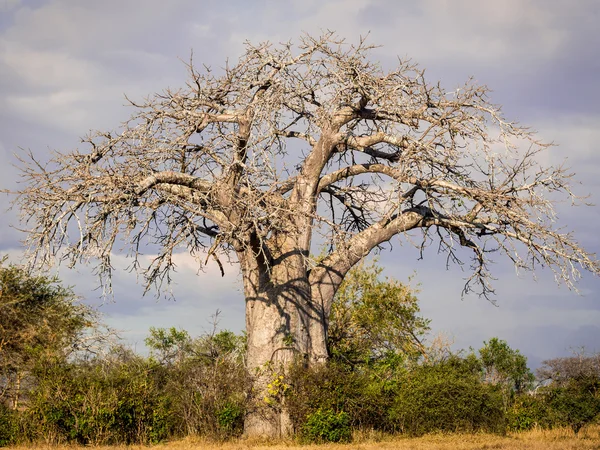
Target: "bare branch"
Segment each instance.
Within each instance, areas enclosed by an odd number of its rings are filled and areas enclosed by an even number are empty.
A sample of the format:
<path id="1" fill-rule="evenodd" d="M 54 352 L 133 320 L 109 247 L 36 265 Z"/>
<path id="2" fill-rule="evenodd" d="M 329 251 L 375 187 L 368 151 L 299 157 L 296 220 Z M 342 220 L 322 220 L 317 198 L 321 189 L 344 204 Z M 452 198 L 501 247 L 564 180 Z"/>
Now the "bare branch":
<path id="1" fill-rule="evenodd" d="M 518 269 L 533 270 L 540 265 L 551 268 L 561 282 L 572 288 L 582 269 L 598 274 L 598 261 L 558 226 L 554 204 L 560 196 L 577 203 L 569 184 L 573 176 L 565 167 L 542 167 L 539 157 L 548 147 L 528 129 L 504 119 L 499 108 L 488 101 L 488 89 L 469 81 L 453 91 L 427 82 L 423 71 L 410 61 L 400 61 L 397 68 L 388 72 L 369 60 L 372 47 L 363 40 L 353 46 L 331 33 L 318 37 L 302 36 L 299 45 L 246 44 L 246 50 L 237 63 L 218 71 L 188 65 L 189 80 L 185 89 L 165 91 L 134 103 L 135 113 L 119 132 L 95 132 L 83 139 L 83 151 L 57 153 L 45 164 L 25 156 L 22 161 L 24 185 L 15 202 L 21 209 L 33 261 L 48 262 L 61 253 L 73 264 L 82 259 L 97 258 L 101 273 L 110 274 L 110 256 L 119 241 L 137 262 L 145 245 L 152 245 L 158 255 L 145 269 L 149 284 L 168 279 L 173 253 L 184 248 L 216 257 L 232 250 L 243 265 L 270 274 L 286 255 L 302 255 L 303 266 L 308 272 L 314 232 L 323 235 L 332 251 L 310 277 L 316 293 L 325 273 L 334 270 L 339 277 L 368 252 L 395 236 L 420 227 L 425 238 L 417 247 L 438 241 L 438 249 L 451 262 L 462 264 L 457 250 L 462 247 L 472 252 L 471 273 L 466 289 L 476 285 L 484 296 L 492 292 L 489 252 L 502 252 Z"/>

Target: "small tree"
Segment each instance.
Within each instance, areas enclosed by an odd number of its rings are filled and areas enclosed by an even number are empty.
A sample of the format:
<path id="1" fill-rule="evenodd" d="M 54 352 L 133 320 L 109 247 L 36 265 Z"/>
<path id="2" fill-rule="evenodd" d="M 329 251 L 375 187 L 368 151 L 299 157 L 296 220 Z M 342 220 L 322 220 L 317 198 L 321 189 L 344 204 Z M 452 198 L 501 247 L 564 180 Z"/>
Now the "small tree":
<path id="1" fill-rule="evenodd" d="M 583 379 L 582 380 L 596 379 L 600 380 L 600 353 L 590 354 L 585 354 L 583 351 L 571 357 L 561 357 L 543 361 L 541 367 L 536 370 L 537 378 L 542 382 L 549 383 L 556 386 L 563 387 L 567 385 L 573 380 Z"/>
<path id="2" fill-rule="evenodd" d="M 86 331 L 98 325 L 96 314 L 91 308 L 79 302 L 71 289 L 63 287 L 56 278 L 30 275 L 24 268 L 13 265 L 4 266 L 5 259 L 0 262 L 0 402 L 13 409 L 17 409 L 28 384 L 34 382 L 28 378 L 31 371 L 36 365 L 49 360 L 64 361 L 72 352 L 84 349 L 86 344 Z"/>
<path id="3" fill-rule="evenodd" d="M 503 385 L 510 390 L 520 393 L 531 386 L 536 378 L 527 366 L 527 358 L 518 351 L 510 348 L 506 342 L 495 337 L 484 343 L 484 345 L 479 351 L 479 353 L 483 368 L 483 372 L 484 381 L 488 383 Z"/>
<path id="4" fill-rule="evenodd" d="M 391 357 L 414 358 L 427 352 L 422 343 L 423 336 L 429 331 L 429 321 L 419 316 L 420 309 L 413 290 L 408 286 L 392 279 L 380 280 L 382 269 L 373 265 L 359 265 L 350 270 L 337 292 L 332 305 L 328 333 L 329 352 L 334 357 L 352 365 L 363 363 L 370 363 Z"/>
<path id="5" fill-rule="evenodd" d="M 576 435 L 582 427 L 596 419 L 600 414 L 600 353 L 586 355 L 582 352 L 572 357 L 564 357 L 543 361 L 542 365 L 537 371 L 537 377 L 548 385 L 544 391 L 555 420 L 572 428 Z"/>
<path id="6" fill-rule="evenodd" d="M 119 132 L 95 132 L 84 139 L 85 149 L 55 153 L 49 163 L 23 157 L 23 185 L 16 200 L 28 232 L 27 243 L 34 263 L 52 263 L 58 254 L 72 265 L 92 259 L 104 283 L 110 278 L 112 252 L 120 239 L 134 257 L 132 265 L 145 275 L 148 287 L 170 281 L 176 251 L 187 251 L 197 257 L 199 269 L 212 257 L 219 264 L 229 254 L 240 264 L 246 305 L 247 365 L 251 373 L 271 362 L 287 367 L 298 354 L 313 364 L 327 359 L 326 335 L 333 297 L 350 269 L 364 257 L 399 234 L 422 249 L 434 242 L 450 263 L 463 264 L 460 246 L 472 253 L 472 273 L 463 290 L 491 294 L 488 254 L 504 254 L 521 270 L 545 265 L 570 287 L 582 268 L 598 274 L 597 259 L 580 247 L 570 234 L 557 229 L 553 201 L 560 193 L 576 201 L 569 184 L 572 174 L 564 167 L 544 167 L 536 157 L 548 148 L 529 130 L 503 118 L 499 108 L 489 101 L 487 88 L 471 82 L 448 92 L 440 84 L 427 82 L 423 71 L 410 61 L 399 61 L 398 68 L 388 71 L 370 59 L 372 47 L 363 40 L 353 46 L 329 33 L 317 38 L 303 36 L 297 49 L 291 45 L 249 44 L 238 62 L 218 71 L 188 66 L 190 78 L 184 90 L 169 90 L 132 105 L 137 111 Z M 246 418 L 247 434 L 284 435 L 292 430 L 285 409 L 271 417 L 258 405 Z M 310 258 L 315 234 L 328 241 L 330 251 L 317 263 Z M 269 379 L 257 377 L 254 392 L 264 393 Z M 147 259 L 146 242 L 158 253 Z"/>
<path id="7" fill-rule="evenodd" d="M 191 344 L 191 339 L 188 333 L 184 330 L 177 330 L 174 326 L 169 329 L 150 327 L 149 331 L 150 335 L 144 341 L 146 345 L 150 350 L 151 356 L 156 358 L 161 364 L 170 366 L 181 362 L 189 355 Z"/>

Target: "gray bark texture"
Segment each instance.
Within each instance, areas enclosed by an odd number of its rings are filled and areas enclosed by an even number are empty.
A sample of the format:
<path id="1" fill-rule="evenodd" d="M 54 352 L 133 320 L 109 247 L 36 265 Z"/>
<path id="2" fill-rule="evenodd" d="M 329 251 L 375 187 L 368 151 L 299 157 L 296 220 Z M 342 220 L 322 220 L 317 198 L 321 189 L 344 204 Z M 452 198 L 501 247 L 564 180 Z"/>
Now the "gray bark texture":
<path id="1" fill-rule="evenodd" d="M 388 72 L 370 59 L 372 46 L 362 40 L 352 46 L 331 33 L 318 37 L 302 36 L 298 45 L 249 44 L 237 64 L 217 70 L 197 70 L 190 60 L 187 87 L 179 90 L 168 90 L 140 102 L 130 101 L 137 111 L 118 132 L 93 132 L 83 140 L 85 149 L 55 153 L 50 162 L 37 161 L 32 154 L 22 156 L 23 189 L 16 193 L 15 205 L 21 210 L 32 264 L 52 264 L 58 256 L 72 265 L 92 261 L 105 289 L 110 290 L 111 256 L 115 246 L 132 254 L 134 268 L 144 275 L 148 288 L 168 284 L 178 251 L 197 256 L 199 268 L 214 262 L 224 271 L 224 261 L 241 265 L 246 300 L 249 373 L 256 379 L 246 429 L 248 435 L 286 436 L 291 429 L 282 394 L 274 402 L 267 390 L 269 379 L 299 357 L 309 365 L 327 360 L 327 321 L 334 296 L 346 273 L 372 250 L 383 248 L 395 235 L 422 250 L 433 243 L 449 262 L 467 266 L 472 272 L 463 289 L 487 296 L 492 293 L 488 254 L 508 256 L 518 270 L 531 270 L 541 265 L 553 271 L 557 279 L 572 287 L 583 269 L 598 274 L 598 261 L 557 226 L 552 199 L 559 193 L 576 202 L 568 184 L 572 175 L 563 167 L 544 167 L 538 156 L 549 148 L 528 129 L 505 119 L 498 108 L 487 100 L 488 88 L 469 82 L 450 92 L 425 80 L 423 71 L 410 61 L 399 61 L 398 67 Z M 148 259 L 148 243 L 155 255 Z"/>

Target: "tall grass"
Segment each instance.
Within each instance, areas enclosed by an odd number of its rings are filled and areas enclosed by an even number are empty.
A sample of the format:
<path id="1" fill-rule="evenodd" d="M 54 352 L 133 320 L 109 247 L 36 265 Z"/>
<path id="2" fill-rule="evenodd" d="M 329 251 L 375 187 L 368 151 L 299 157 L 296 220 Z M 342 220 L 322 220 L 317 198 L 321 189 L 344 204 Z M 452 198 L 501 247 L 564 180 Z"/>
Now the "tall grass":
<path id="1" fill-rule="evenodd" d="M 570 427 L 550 430 L 536 429 L 527 432 L 513 433 L 503 436 L 482 433 L 472 434 L 445 434 L 441 433 L 431 434 L 416 438 L 386 437 L 378 433 L 371 434 L 363 433 L 356 435 L 353 444 L 300 445 L 293 441 L 278 442 L 274 441 L 265 442 L 242 440 L 238 440 L 222 443 L 212 442 L 196 438 L 188 438 L 159 445 L 161 450 L 296 450 L 316 449 L 357 450 L 473 450 L 600 450 L 600 425 L 587 425 L 576 437 Z M 77 450 L 89 449 L 89 447 L 65 446 L 50 446 L 41 444 L 27 447 L 12 447 L 16 450 Z M 114 450 L 118 449 L 137 450 L 148 450 L 147 446 L 104 446 L 94 447 L 98 450 Z"/>

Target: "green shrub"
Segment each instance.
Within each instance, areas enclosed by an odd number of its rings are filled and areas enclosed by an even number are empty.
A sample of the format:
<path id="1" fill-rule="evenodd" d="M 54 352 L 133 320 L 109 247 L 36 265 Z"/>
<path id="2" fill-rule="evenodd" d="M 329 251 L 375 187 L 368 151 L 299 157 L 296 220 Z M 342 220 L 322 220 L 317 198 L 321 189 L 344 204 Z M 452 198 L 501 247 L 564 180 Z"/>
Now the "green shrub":
<path id="1" fill-rule="evenodd" d="M 243 426 L 244 412 L 241 406 L 237 403 L 227 402 L 221 409 L 217 410 L 216 415 L 218 425 L 221 431 L 227 436 L 233 436 L 240 435 L 243 430 Z"/>
<path id="2" fill-rule="evenodd" d="M 554 419 L 558 424 L 563 425 L 570 426 L 576 435 L 583 426 L 595 420 L 600 414 L 600 393 L 598 390 L 599 380 L 595 378 L 588 380 L 572 380 L 567 386 L 552 389 L 547 393 L 548 403 L 551 409 L 551 413 Z"/>
<path id="3" fill-rule="evenodd" d="M 309 442 L 348 442 L 351 438 L 350 416 L 346 412 L 342 411 L 337 413 L 331 409 L 324 410 L 320 408 L 308 416 L 302 428 L 302 435 L 303 439 Z"/>
<path id="4" fill-rule="evenodd" d="M 293 367 L 289 376 L 291 390 L 286 396 L 286 406 L 296 430 L 302 430 L 309 416 L 319 410 L 326 411 L 345 411 L 349 418 L 350 426 L 354 429 L 370 429 L 385 430 L 389 428 L 386 421 L 387 413 L 393 397 L 393 388 L 388 381 L 378 377 L 373 369 L 351 370 L 347 367 L 334 363 L 330 363 L 306 369 L 301 364 Z"/>
<path id="5" fill-rule="evenodd" d="M 126 352 L 121 352 L 113 355 L 106 360 L 44 366 L 36 372 L 38 383 L 31 393 L 27 414 L 33 422 L 38 422 L 36 438 L 58 442 L 73 442 L 83 445 L 118 444 L 143 444 L 156 443 L 172 436 L 174 423 L 171 411 L 171 400 L 162 390 L 165 373 L 164 369 L 153 362 Z"/>
<path id="6" fill-rule="evenodd" d="M 218 440 L 241 435 L 243 431 L 243 420 L 245 413 L 245 407 L 247 383 L 245 369 L 242 362 L 218 358 L 214 360 L 192 359 L 179 367 L 171 369 L 165 389 L 173 399 L 172 412 L 178 420 L 179 434 L 194 434 Z"/>
<path id="7" fill-rule="evenodd" d="M 389 419 L 398 431 L 412 435 L 421 435 L 428 432 L 441 431 L 455 432 L 459 431 L 470 432 L 478 431 L 497 432 L 501 433 L 505 431 L 505 420 L 501 393 L 495 387 L 483 384 L 478 376 L 469 365 L 468 361 L 453 357 L 451 360 L 435 364 L 418 367 L 407 373 L 400 381 L 400 388 L 390 411 Z"/>
<path id="8" fill-rule="evenodd" d="M 8 408 L 4 404 L 0 403 L 0 447 L 8 446 L 13 444 L 16 442 L 18 430 L 18 413 Z"/>
<path id="9" fill-rule="evenodd" d="M 507 412 L 507 426 L 509 430 L 519 432 L 526 431 L 538 426 L 544 428 L 550 428 L 552 424 L 544 394 L 542 393 L 535 396 L 524 394 L 520 395 L 515 398 L 513 403 Z"/>

